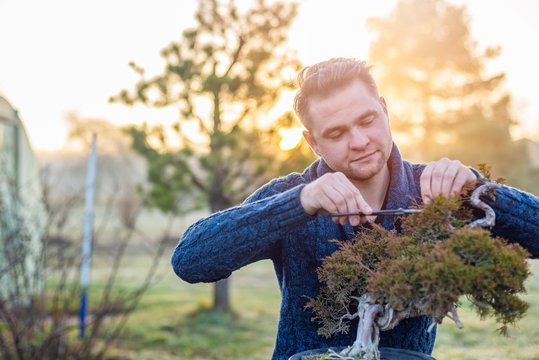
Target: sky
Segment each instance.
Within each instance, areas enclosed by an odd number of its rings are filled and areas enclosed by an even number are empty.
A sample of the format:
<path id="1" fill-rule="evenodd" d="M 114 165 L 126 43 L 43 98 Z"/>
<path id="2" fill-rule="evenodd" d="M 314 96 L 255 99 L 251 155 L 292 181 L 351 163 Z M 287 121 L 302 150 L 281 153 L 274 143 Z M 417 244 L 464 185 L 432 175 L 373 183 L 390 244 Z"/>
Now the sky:
<path id="1" fill-rule="evenodd" d="M 68 128 L 65 121 L 67 114 L 75 113 L 81 118 L 99 118 L 121 125 L 144 122 L 170 124 L 177 118 L 174 109 L 150 110 L 139 105 L 130 108 L 120 104 L 110 104 L 107 99 L 123 89 L 132 89 L 138 77 L 128 65 L 131 60 L 146 69 L 148 75 L 159 73 L 163 66 L 159 53 L 162 48 L 180 38 L 182 30 L 196 25 L 193 15 L 197 6 L 197 0 L 111 0 L 82 1 L 78 0 L 0 0 L 0 92 L 19 112 L 35 151 L 55 151 L 65 147 Z M 514 135 L 539 140 L 539 99 L 536 88 L 539 83 L 539 47 L 534 44 L 539 33 L 539 0 L 450 0 L 459 5 L 465 2 L 471 19 L 472 34 L 481 47 L 496 45 L 502 46 L 502 55 L 491 64 L 492 71 L 505 71 L 507 76 L 506 87 L 513 94 L 515 111 L 523 126 Z M 305 65 L 339 56 L 367 59 L 371 35 L 365 27 L 365 20 L 370 17 L 387 15 L 396 4 L 397 0 L 302 0 L 297 18 L 289 32 L 289 46 L 297 50 L 299 58 Z M 291 109 L 291 95 L 281 100 L 280 107 Z"/>

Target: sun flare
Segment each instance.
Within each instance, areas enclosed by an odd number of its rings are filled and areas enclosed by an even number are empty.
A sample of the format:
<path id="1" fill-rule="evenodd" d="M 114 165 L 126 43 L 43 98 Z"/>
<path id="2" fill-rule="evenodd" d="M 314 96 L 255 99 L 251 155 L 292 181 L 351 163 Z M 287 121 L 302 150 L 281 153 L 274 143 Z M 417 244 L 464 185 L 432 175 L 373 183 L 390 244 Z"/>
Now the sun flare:
<path id="1" fill-rule="evenodd" d="M 287 129 L 279 129 L 279 135 L 281 136 L 281 140 L 279 144 L 281 151 L 287 151 L 292 150 L 298 146 L 302 136 L 303 129 L 299 128 L 289 128 Z"/>

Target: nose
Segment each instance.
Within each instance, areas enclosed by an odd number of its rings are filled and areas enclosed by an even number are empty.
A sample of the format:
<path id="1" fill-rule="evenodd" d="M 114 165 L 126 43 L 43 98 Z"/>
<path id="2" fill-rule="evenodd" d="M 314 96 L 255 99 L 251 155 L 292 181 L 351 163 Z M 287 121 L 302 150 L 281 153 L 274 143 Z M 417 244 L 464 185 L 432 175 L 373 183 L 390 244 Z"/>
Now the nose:
<path id="1" fill-rule="evenodd" d="M 365 132 L 360 129 L 356 127 L 352 128 L 352 129 L 350 133 L 350 138 L 349 143 L 350 149 L 355 150 L 361 150 L 365 148 L 370 142 L 370 141 L 369 137 L 365 134 Z"/>

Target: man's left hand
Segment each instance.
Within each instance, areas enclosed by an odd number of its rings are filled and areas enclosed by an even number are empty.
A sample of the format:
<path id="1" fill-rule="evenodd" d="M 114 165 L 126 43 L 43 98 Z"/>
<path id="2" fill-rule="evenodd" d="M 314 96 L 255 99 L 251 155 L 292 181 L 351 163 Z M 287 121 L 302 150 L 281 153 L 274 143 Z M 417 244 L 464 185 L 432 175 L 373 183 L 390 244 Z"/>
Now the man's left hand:
<path id="1" fill-rule="evenodd" d="M 467 167 L 457 160 L 451 160 L 447 158 L 443 158 L 438 161 L 428 163 L 424 169 L 420 179 L 421 193 L 423 201 L 426 204 L 432 199 L 440 195 L 447 197 L 455 196 L 460 194 L 465 186 L 469 184 L 474 183 L 477 179 L 476 175 Z"/>

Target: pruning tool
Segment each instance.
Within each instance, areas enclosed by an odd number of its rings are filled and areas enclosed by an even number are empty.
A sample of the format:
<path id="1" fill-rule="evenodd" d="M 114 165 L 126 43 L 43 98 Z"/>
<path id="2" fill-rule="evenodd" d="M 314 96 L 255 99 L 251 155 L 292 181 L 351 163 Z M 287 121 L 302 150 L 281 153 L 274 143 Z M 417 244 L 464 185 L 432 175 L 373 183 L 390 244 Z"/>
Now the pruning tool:
<path id="1" fill-rule="evenodd" d="M 400 208 L 396 209 L 391 209 L 374 211 L 366 216 L 373 216 L 382 215 L 394 216 L 412 214 L 418 213 L 422 212 L 422 209 L 409 208 L 403 209 L 405 208 Z M 358 216 L 367 215 L 360 212 L 349 212 L 345 213 L 330 213 L 329 216 L 334 217 L 360 215 Z"/>

